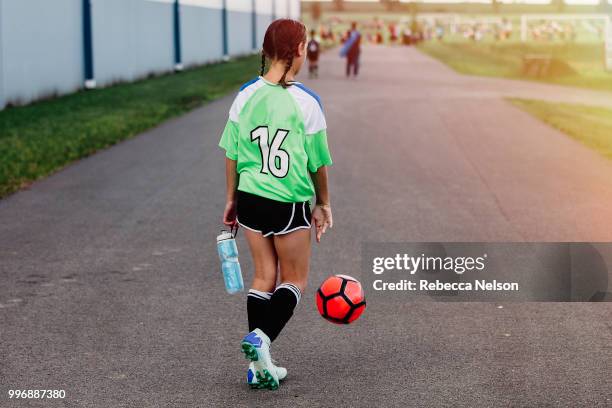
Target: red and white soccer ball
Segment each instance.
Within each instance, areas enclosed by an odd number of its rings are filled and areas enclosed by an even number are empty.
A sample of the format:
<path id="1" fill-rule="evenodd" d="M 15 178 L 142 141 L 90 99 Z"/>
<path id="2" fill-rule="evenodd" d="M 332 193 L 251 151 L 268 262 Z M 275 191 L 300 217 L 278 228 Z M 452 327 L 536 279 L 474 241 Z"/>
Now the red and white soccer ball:
<path id="1" fill-rule="evenodd" d="M 365 295 L 360 282 L 351 276 L 343 275 L 335 275 L 326 279 L 321 285 L 317 291 L 316 296 L 316 302 L 318 310 L 322 317 L 333 323 L 340 324 L 348 324 L 358 319 L 366 307 Z"/>

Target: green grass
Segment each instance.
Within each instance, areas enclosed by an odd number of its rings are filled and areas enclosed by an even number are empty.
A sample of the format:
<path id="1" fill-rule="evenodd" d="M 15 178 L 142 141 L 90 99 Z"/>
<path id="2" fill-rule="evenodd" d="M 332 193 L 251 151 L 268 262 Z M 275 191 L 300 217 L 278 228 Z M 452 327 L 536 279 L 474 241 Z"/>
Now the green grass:
<path id="1" fill-rule="evenodd" d="M 612 109 L 572 104 L 547 102 L 536 100 L 514 99 L 509 99 L 513 104 L 517 106 L 589 147 L 594 149 L 606 157 L 612 160 Z"/>
<path id="2" fill-rule="evenodd" d="M 77 159 L 87 156 L 157 125 L 164 120 L 181 114 L 223 95 L 240 84 L 257 75 L 260 61 L 259 56 L 250 56 L 228 62 L 210 65 L 183 72 L 97 90 L 81 92 L 23 107 L 9 108 L 0 112 L 0 197 L 5 196 L 27 185 L 32 181 L 48 175 Z"/>
<path id="3" fill-rule="evenodd" d="M 497 42 L 493 41 L 485 41 L 478 43 L 461 39 L 450 39 L 442 42 L 430 41 L 418 46 L 421 50 L 448 65 L 460 73 L 474 75 L 534 80 L 551 83 L 608 91 L 612 91 L 612 72 L 606 72 L 604 64 L 604 51 L 603 44 L 598 42 L 559 43 L 522 43 L 518 41 Z M 566 62 L 577 72 L 566 76 L 539 78 L 535 78 L 522 75 L 522 57 L 526 54 L 547 54 Z"/>

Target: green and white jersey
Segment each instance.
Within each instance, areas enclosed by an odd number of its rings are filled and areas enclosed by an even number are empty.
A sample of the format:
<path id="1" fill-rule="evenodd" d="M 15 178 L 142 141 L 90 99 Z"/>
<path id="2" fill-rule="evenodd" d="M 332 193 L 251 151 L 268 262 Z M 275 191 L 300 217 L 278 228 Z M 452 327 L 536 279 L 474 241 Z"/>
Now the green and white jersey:
<path id="1" fill-rule="evenodd" d="M 242 86 L 231 107 L 228 121 L 218 145 L 225 150 L 228 158 L 237 161 L 237 170 L 239 174 L 239 183 L 238 190 L 281 202 L 303 202 L 311 199 L 314 194 L 314 187 L 309 172 L 316 172 L 319 167 L 332 164 L 327 142 L 326 123 L 319 97 L 315 93 L 298 82 L 286 88 L 259 77 Z"/>

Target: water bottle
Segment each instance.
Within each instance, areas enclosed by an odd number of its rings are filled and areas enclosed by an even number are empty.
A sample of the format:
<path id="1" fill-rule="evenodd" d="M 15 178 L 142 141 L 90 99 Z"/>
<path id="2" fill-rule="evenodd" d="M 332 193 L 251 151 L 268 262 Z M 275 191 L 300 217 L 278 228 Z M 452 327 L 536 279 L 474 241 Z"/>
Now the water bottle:
<path id="1" fill-rule="evenodd" d="M 240 265 L 238 259 L 238 252 L 236 242 L 232 233 L 224 230 L 221 233 L 217 238 L 217 247 L 219 256 L 221 263 L 221 268 L 227 292 L 231 294 L 239 292 L 244 289 L 244 285 Z"/>

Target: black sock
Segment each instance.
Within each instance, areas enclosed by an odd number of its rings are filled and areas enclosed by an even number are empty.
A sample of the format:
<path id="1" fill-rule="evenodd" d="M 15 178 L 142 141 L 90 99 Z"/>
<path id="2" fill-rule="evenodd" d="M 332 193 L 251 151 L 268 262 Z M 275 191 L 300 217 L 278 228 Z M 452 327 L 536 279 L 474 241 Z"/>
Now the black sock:
<path id="1" fill-rule="evenodd" d="M 264 325 L 261 329 L 270 339 L 270 341 L 274 341 L 292 316 L 293 312 L 301 297 L 301 292 L 299 288 L 293 284 L 289 283 L 283 283 L 276 288 L 270 300 L 269 313 Z"/>
<path id="2" fill-rule="evenodd" d="M 250 289 L 247 298 L 247 308 L 249 332 L 250 332 L 257 328 L 263 329 L 264 322 L 269 318 L 269 312 L 270 300 L 272 293 L 260 291 L 254 289 Z"/>

